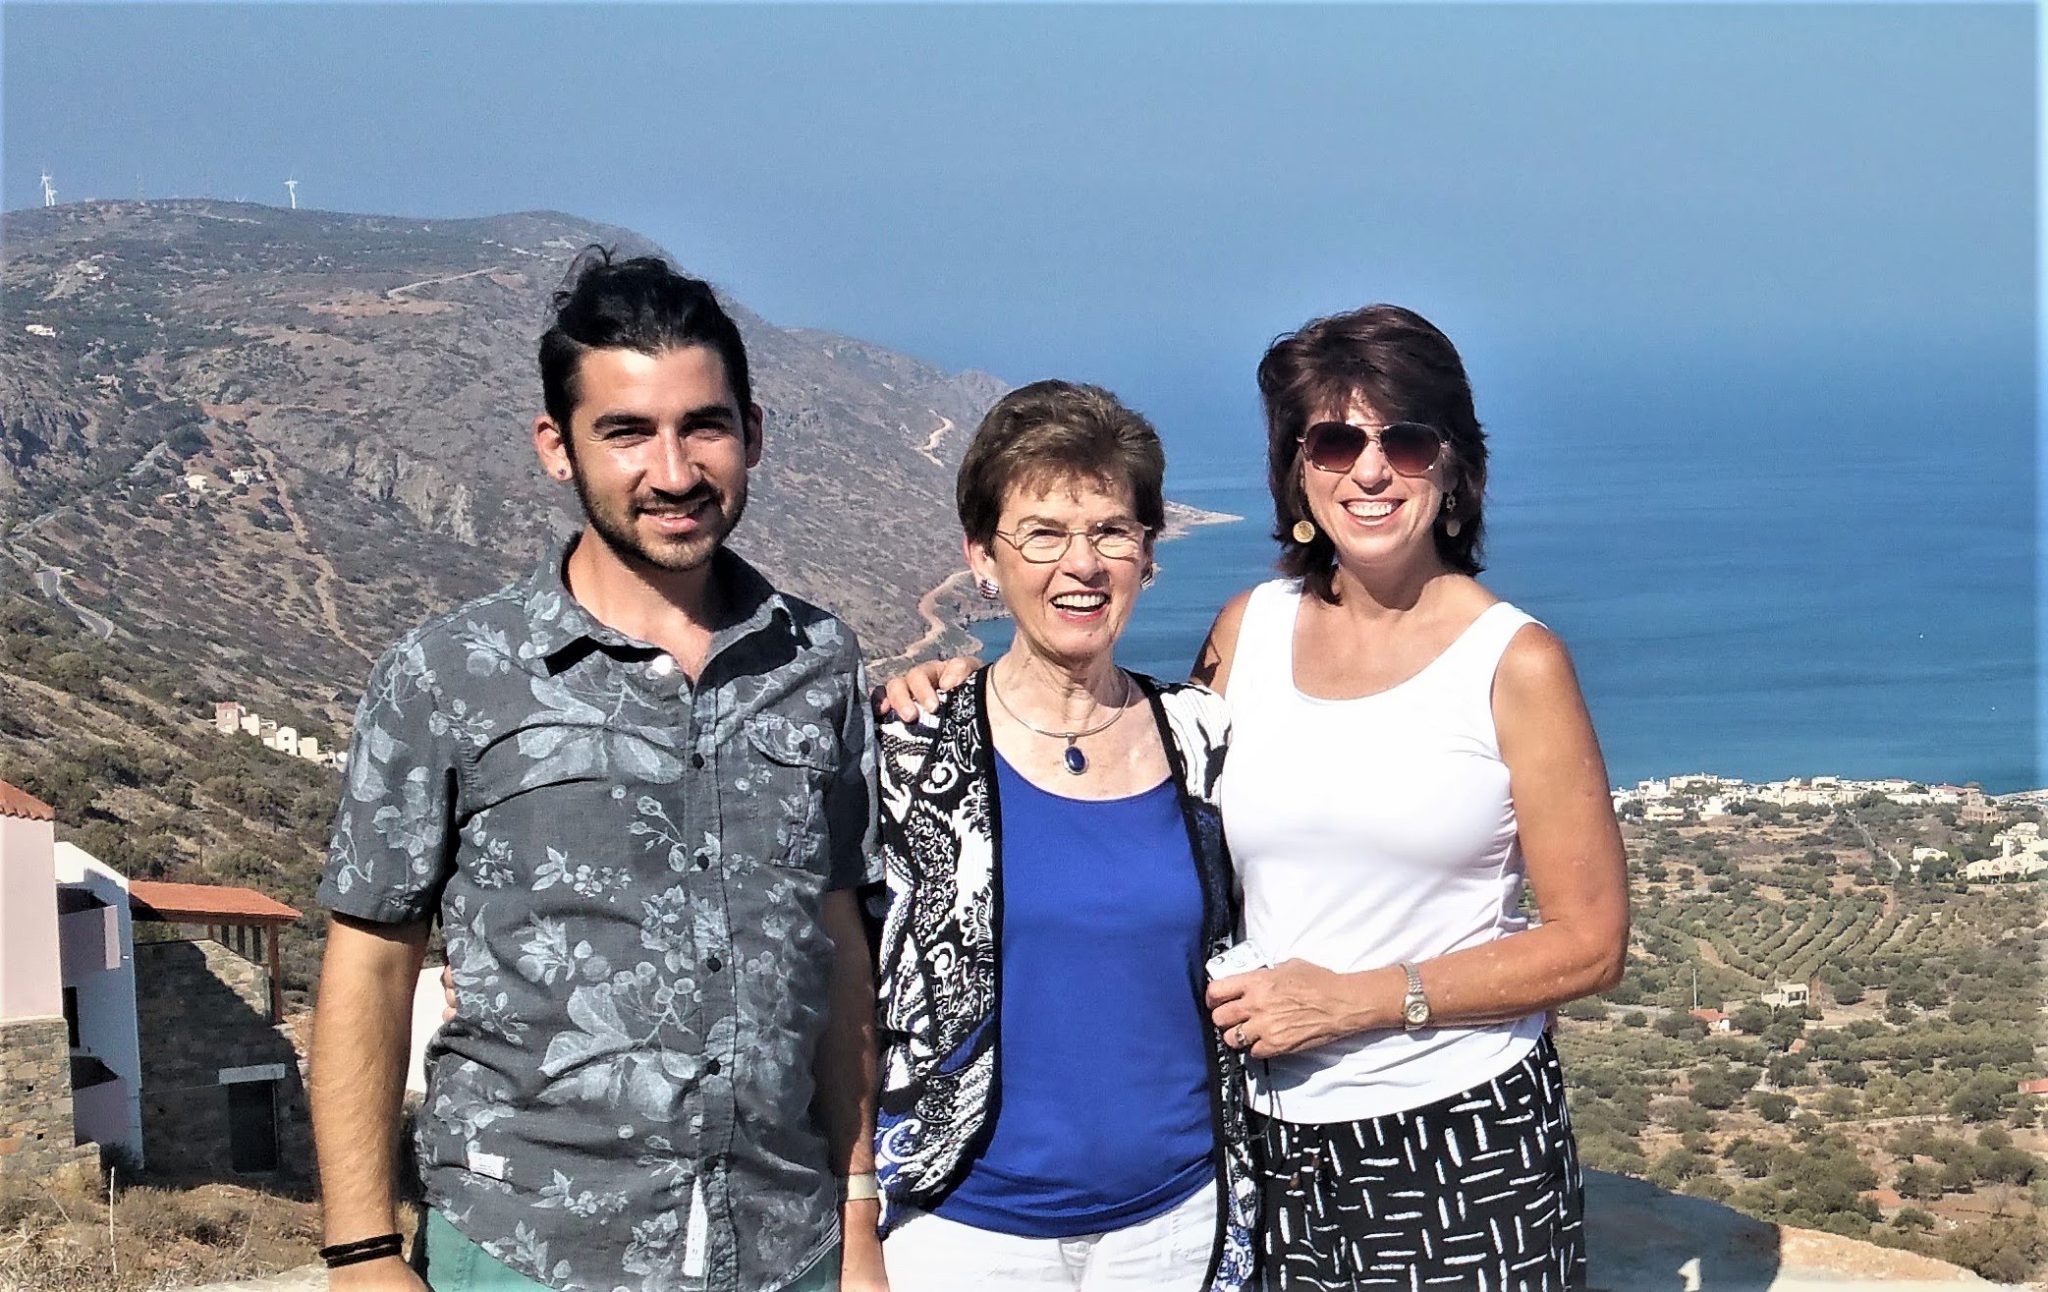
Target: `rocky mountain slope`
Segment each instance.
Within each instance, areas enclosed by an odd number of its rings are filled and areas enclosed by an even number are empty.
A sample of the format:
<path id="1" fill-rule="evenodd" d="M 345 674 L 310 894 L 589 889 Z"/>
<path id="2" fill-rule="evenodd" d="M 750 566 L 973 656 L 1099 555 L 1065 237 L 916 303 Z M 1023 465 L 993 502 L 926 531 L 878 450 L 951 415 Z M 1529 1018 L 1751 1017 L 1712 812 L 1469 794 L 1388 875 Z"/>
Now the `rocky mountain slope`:
<path id="1" fill-rule="evenodd" d="M 343 715 L 374 653 L 412 622 L 524 572 L 552 534 L 571 528 L 575 499 L 535 470 L 527 432 L 540 398 L 533 354 L 549 295 L 577 250 L 591 243 L 654 251 L 635 234 L 550 212 L 435 222 L 199 201 L 86 203 L 10 213 L 0 234 L 0 518 L 1 576 L 69 603 L 96 632 L 188 673 L 198 690 Z M 985 374 L 951 374 L 856 339 L 773 326 L 736 303 L 768 422 L 768 449 L 736 547 L 788 587 L 846 614 L 876 657 L 900 650 L 927 632 L 916 601 L 959 565 L 950 512 L 952 473 L 967 430 L 1004 387 Z"/>

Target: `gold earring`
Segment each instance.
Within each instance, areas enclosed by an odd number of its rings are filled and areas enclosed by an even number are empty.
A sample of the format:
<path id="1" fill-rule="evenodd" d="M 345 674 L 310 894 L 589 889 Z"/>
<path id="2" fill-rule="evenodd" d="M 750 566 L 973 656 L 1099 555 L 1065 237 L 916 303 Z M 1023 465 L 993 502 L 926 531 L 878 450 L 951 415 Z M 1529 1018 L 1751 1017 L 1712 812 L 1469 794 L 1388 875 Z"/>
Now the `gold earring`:
<path id="1" fill-rule="evenodd" d="M 1296 522 L 1292 528 L 1291 535 L 1296 543 L 1305 545 L 1309 543 L 1315 538 L 1317 531 L 1313 523 L 1304 519 Z"/>

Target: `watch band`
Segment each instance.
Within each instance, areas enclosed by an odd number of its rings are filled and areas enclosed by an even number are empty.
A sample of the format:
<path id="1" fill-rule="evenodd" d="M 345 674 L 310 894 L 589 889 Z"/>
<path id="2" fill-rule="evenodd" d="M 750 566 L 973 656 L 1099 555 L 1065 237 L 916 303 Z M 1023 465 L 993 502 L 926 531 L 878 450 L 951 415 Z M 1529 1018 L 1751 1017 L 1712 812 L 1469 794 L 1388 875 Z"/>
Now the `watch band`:
<path id="1" fill-rule="evenodd" d="M 1406 991 L 1402 1003 L 1402 1030 L 1412 1032 L 1431 1025 L 1432 1013 L 1418 967 L 1411 963 L 1403 962 L 1398 967 L 1402 969 L 1406 982 Z"/>

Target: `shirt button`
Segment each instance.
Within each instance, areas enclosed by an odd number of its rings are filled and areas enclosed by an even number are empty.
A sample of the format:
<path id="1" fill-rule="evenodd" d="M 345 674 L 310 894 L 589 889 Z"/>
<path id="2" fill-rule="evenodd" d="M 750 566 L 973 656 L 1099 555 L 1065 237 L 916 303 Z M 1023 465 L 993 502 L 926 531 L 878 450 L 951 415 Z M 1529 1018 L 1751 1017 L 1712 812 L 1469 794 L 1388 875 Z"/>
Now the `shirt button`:
<path id="1" fill-rule="evenodd" d="M 722 962 L 720 958 L 715 955 L 706 957 L 705 964 L 708 971 L 713 972 L 719 971 L 722 967 Z"/>
<path id="2" fill-rule="evenodd" d="M 693 769 L 700 770 L 705 766 L 705 757 L 700 753 L 693 753 L 690 758 L 690 765 Z"/>
<path id="3" fill-rule="evenodd" d="M 672 674 L 676 668 L 676 663 L 673 657 L 667 654 L 659 654 L 648 664 L 649 672 L 656 677 L 666 677 Z"/>
<path id="4" fill-rule="evenodd" d="M 717 1076 L 721 1070 L 720 1062 L 714 1058 L 707 1061 L 705 1068 L 706 1075 Z M 720 1164 L 720 1158 L 714 1157 L 712 1161 L 714 1167 Z"/>
<path id="5" fill-rule="evenodd" d="M 696 868 L 700 870 L 707 869 L 710 864 L 710 856 L 702 851 L 696 854 L 695 860 Z"/>

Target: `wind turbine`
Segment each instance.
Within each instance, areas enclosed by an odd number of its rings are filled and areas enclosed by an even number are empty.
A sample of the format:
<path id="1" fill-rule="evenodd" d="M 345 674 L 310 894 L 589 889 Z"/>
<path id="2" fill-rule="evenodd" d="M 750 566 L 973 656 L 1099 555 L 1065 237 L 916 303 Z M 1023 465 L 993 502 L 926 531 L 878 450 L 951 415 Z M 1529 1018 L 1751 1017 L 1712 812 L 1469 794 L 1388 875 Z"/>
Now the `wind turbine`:
<path id="1" fill-rule="evenodd" d="M 52 176 L 45 170 L 40 177 L 44 207 L 52 207 L 56 205 L 56 190 L 53 185 Z"/>
<path id="2" fill-rule="evenodd" d="M 296 188 L 298 181 L 294 178 L 285 180 L 285 186 L 287 187 L 290 200 L 290 209 L 294 210 L 298 209 L 296 201 Z"/>

